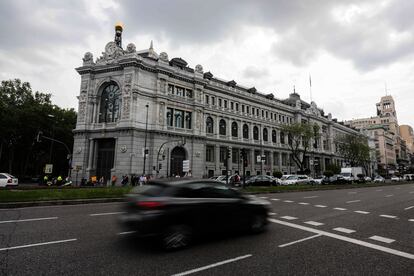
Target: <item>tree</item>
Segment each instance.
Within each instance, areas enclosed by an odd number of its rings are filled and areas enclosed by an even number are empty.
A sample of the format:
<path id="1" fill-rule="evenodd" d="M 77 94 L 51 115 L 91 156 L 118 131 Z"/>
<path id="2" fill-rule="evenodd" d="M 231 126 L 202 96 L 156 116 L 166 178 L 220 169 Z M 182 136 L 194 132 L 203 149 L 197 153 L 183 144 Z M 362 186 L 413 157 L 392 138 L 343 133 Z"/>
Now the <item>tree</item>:
<path id="1" fill-rule="evenodd" d="M 367 172 L 371 161 L 370 154 L 370 149 L 367 140 L 364 136 L 360 135 L 344 134 L 345 135 L 340 135 L 335 138 L 335 142 L 337 150 L 340 156 L 344 158 L 346 162 L 352 166 L 350 167 L 362 166 L 367 174 Z"/>
<path id="2" fill-rule="evenodd" d="M 16 175 L 20 178 L 27 176 L 34 176 L 42 174 L 42 169 L 45 163 L 52 161 L 54 165 L 56 173 L 64 173 L 68 166 L 68 162 L 66 158 L 67 153 L 65 149 L 55 144 L 53 148 L 53 156 L 50 156 L 51 144 L 46 140 L 36 144 L 35 139 L 39 131 L 42 131 L 45 136 L 53 137 L 66 143 L 70 149 L 73 144 L 73 136 L 72 131 L 76 122 L 76 112 L 72 109 L 62 109 L 51 103 L 51 94 L 37 92 L 33 92 L 29 83 L 16 79 L 10 80 L 2 81 L 0 87 L 0 171 L 6 171 Z"/>
<path id="3" fill-rule="evenodd" d="M 287 134 L 288 138 L 288 144 L 291 154 L 293 160 L 302 172 L 305 171 L 305 157 L 309 150 L 312 145 L 311 141 L 316 141 L 319 136 L 319 125 L 315 124 L 301 123 L 294 123 L 289 125 L 287 124 L 282 127 L 282 131 Z"/>

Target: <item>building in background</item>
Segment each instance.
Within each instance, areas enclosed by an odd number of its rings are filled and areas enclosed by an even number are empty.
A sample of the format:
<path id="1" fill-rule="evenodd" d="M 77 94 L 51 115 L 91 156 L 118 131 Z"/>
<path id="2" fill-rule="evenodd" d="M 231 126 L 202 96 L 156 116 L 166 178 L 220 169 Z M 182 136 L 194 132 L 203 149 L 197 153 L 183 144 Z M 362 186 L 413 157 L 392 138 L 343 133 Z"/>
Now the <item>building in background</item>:
<path id="1" fill-rule="evenodd" d="M 330 163 L 342 165 L 343 159 L 337 155 L 334 140 L 338 134 L 358 134 L 357 130 L 348 127 L 327 115 L 314 102 L 306 104 L 294 90 L 288 99 L 276 99 L 273 94 L 260 93 L 255 87 L 245 87 L 232 80 L 223 80 L 204 70 L 200 64 L 191 69 L 185 60 L 179 57 L 169 58 L 166 52 L 156 53 L 151 42 L 149 49 L 137 51 L 134 44 L 128 44 L 125 50 L 122 46 L 122 26 L 116 25 L 115 41 L 108 42 L 102 55 L 95 61 L 89 52 L 84 55 L 82 66 L 76 69 L 81 76 L 77 124 L 74 133 L 73 165 L 81 177 L 102 176 L 107 180 L 113 176 L 149 174 L 158 177 L 184 175 L 190 170 L 193 177 L 203 177 L 225 174 L 227 166 L 231 173 L 242 173 L 241 148 L 247 151 L 246 175 L 271 174 L 275 171 L 292 174 L 297 171 L 290 154 L 287 135 L 282 131 L 282 126 L 296 122 L 305 122 L 320 125 L 320 137 L 306 158 L 308 168 L 316 174 L 321 174 Z"/>

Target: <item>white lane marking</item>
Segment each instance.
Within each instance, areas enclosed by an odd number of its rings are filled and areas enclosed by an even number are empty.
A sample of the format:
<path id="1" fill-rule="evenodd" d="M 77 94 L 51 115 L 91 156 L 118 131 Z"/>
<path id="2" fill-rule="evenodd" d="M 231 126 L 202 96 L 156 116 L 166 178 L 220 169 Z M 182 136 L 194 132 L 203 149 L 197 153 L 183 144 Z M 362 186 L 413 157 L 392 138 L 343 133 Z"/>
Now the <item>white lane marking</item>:
<path id="1" fill-rule="evenodd" d="M 382 189 L 377 189 L 379 190 L 375 190 L 378 192 L 383 191 Z"/>
<path id="2" fill-rule="evenodd" d="M 323 223 L 312 221 L 306 221 L 308 222 L 304 222 L 304 223 L 314 226 L 320 226 L 325 224 Z"/>
<path id="3" fill-rule="evenodd" d="M 322 205 L 314 205 L 316 207 L 321 208 L 325 208 L 328 206 Z"/>
<path id="4" fill-rule="evenodd" d="M 337 228 L 332 229 L 339 232 L 347 233 L 348 234 L 356 232 L 355 230 L 345 228 L 339 227 Z"/>
<path id="5" fill-rule="evenodd" d="M 101 213 L 89 214 L 89 216 L 100 216 L 111 215 L 122 214 L 126 212 L 110 212 L 108 213 Z"/>
<path id="6" fill-rule="evenodd" d="M 400 187 L 396 187 L 395 189 L 402 189 Z"/>
<path id="7" fill-rule="evenodd" d="M 125 232 L 121 232 L 116 235 L 126 235 L 135 233 L 137 231 L 127 231 Z"/>
<path id="8" fill-rule="evenodd" d="M 253 255 L 251 254 L 246 254 L 248 255 L 241 256 L 223 261 L 215 263 L 205 266 L 197 268 L 183 272 L 171 275 L 174 276 L 182 276 L 192 274 L 201 271 L 205 270 L 222 265 L 233 262 L 250 257 Z"/>
<path id="9" fill-rule="evenodd" d="M 1 208 L 0 211 L 20 210 L 23 209 L 37 209 L 42 208 L 40 209 L 49 208 L 60 208 L 79 207 L 83 207 L 86 205 L 90 206 L 101 205 L 119 205 L 123 203 L 121 202 L 102 202 L 100 203 L 92 203 L 82 204 L 64 205 L 60 205 L 44 206 L 40 206 L 24 207 L 9 209 L 11 208 Z"/>
<path id="10" fill-rule="evenodd" d="M 380 215 L 380 217 L 388 218 L 395 219 L 397 218 L 397 216 L 389 215 Z"/>
<path id="11" fill-rule="evenodd" d="M 17 246 L 12 247 L 0 248 L 0 251 L 6 251 L 16 249 L 32 247 L 46 245 L 52 244 L 63 243 L 67 242 L 76 241 L 77 240 L 76 238 L 74 239 L 61 240 L 48 242 L 32 244 Z"/>
<path id="12" fill-rule="evenodd" d="M 348 209 L 344 208 L 341 208 L 337 207 L 332 209 L 337 210 L 344 211 Z"/>
<path id="13" fill-rule="evenodd" d="M 285 200 L 282 202 L 290 203 L 295 202 L 290 200 Z"/>
<path id="14" fill-rule="evenodd" d="M 280 199 L 275 198 L 271 198 L 271 200 L 275 201 L 279 201 Z"/>
<path id="15" fill-rule="evenodd" d="M 307 197 L 303 197 L 306 199 L 316 198 L 320 196 L 309 196 Z"/>
<path id="16" fill-rule="evenodd" d="M 40 218 L 26 219 L 14 220 L 4 221 L 0 221 L 0 224 L 5 223 L 23 222 L 35 221 L 50 220 L 58 219 L 58 217 L 46 217 L 44 218 Z"/>
<path id="17" fill-rule="evenodd" d="M 265 199 L 269 198 L 267 197 L 263 196 L 259 198 Z"/>
<path id="18" fill-rule="evenodd" d="M 297 217 L 287 216 L 283 216 L 280 218 L 288 220 L 294 220 L 299 219 Z"/>
<path id="19" fill-rule="evenodd" d="M 271 222 L 302 230 L 325 236 L 344 241 L 358 245 L 373 249 L 391 254 L 402 257 L 414 260 L 414 255 L 406 252 L 396 250 L 382 246 L 363 241 L 357 239 L 339 235 L 321 230 L 316 229 L 309 227 L 296 224 L 289 222 L 273 219 L 269 219 Z"/>
<path id="20" fill-rule="evenodd" d="M 414 208 L 414 206 L 411 206 L 406 208 L 403 210 L 408 210 Z"/>
<path id="21" fill-rule="evenodd" d="M 392 194 L 388 194 L 390 195 L 386 195 L 385 197 L 392 197 L 394 195 Z"/>
<path id="22" fill-rule="evenodd" d="M 268 214 L 270 215 L 274 216 L 272 215 L 277 215 L 277 213 L 275 213 L 272 212 Z"/>
<path id="23" fill-rule="evenodd" d="M 364 214 L 369 214 L 370 212 L 365 211 L 361 211 L 357 210 L 359 211 L 354 211 L 355 213 Z"/>
<path id="24" fill-rule="evenodd" d="M 345 202 L 347 203 L 352 203 L 359 202 L 362 200 L 354 200 L 350 201 Z"/>
<path id="25" fill-rule="evenodd" d="M 297 204 L 304 205 L 309 205 L 309 203 L 304 202 L 300 202 Z"/>
<path id="26" fill-rule="evenodd" d="M 305 241 L 311 239 L 321 236 L 321 234 L 318 234 L 305 238 L 299 240 L 284 244 L 277 246 L 281 248 L 284 247 L 294 244 Z"/>
<path id="27" fill-rule="evenodd" d="M 396 240 L 392 239 L 391 239 L 379 236 L 374 235 L 374 236 L 369 237 L 369 239 L 370 239 L 386 243 L 388 243 L 388 244 L 393 242 Z"/>
<path id="28" fill-rule="evenodd" d="M 412 192 L 408 192 L 410 193 L 414 193 L 414 191 L 410 191 Z"/>
<path id="29" fill-rule="evenodd" d="M 414 222 L 414 219 L 409 219 L 410 222 Z"/>

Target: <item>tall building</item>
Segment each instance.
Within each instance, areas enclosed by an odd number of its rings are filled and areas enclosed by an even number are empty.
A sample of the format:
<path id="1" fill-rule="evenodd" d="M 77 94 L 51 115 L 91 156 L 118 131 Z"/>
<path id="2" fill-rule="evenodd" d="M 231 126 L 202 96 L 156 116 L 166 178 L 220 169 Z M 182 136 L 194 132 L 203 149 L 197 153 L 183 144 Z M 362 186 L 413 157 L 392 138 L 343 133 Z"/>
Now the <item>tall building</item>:
<path id="1" fill-rule="evenodd" d="M 401 125 L 400 128 L 400 134 L 404 141 L 405 139 L 407 148 L 411 154 L 414 154 L 414 134 L 413 129 L 411 126 L 407 125 Z"/>
<path id="2" fill-rule="evenodd" d="M 326 115 L 315 103 L 306 103 L 295 90 L 287 99 L 276 99 L 273 94 L 260 93 L 255 87 L 246 87 L 233 80 L 223 80 L 204 70 L 200 64 L 191 69 L 184 59 L 177 57 L 169 59 L 167 52 L 156 53 L 151 42 L 149 49 L 138 51 L 132 42 L 122 49 L 122 26 L 117 25 L 115 39 L 107 44 L 102 55 L 95 62 L 90 52 L 84 55 L 82 67 L 76 68 L 81 77 L 78 115 L 74 138 L 73 165 L 80 177 L 103 176 L 107 179 L 113 176 L 149 174 L 160 177 L 180 175 L 191 169 L 193 177 L 202 177 L 225 174 L 227 166 L 232 173 L 242 173 L 240 153 L 243 148 L 247 153 L 246 175 L 271 174 L 274 170 L 293 174 L 297 169 L 292 160 L 288 146 L 288 137 L 282 130 L 283 125 L 298 122 L 318 123 L 321 137 L 316 141 L 316 148 L 306 156 L 307 166 L 317 174 L 321 174 L 329 163 L 341 164 L 343 160 L 337 154 L 334 141 L 336 134 L 359 134 L 356 130 L 337 122 L 330 114 Z"/>
<path id="3" fill-rule="evenodd" d="M 409 160 L 407 153 L 406 141 L 400 136 L 400 128 L 398 124 L 396 108 L 395 103 L 392 96 L 388 95 L 381 97 L 380 102 L 376 104 L 377 116 L 366 118 L 355 119 L 345 122 L 345 124 L 360 130 L 362 130 L 375 140 L 375 145 L 377 153 L 377 160 L 380 171 L 384 171 L 391 174 L 399 170 L 403 171 L 408 164 Z"/>

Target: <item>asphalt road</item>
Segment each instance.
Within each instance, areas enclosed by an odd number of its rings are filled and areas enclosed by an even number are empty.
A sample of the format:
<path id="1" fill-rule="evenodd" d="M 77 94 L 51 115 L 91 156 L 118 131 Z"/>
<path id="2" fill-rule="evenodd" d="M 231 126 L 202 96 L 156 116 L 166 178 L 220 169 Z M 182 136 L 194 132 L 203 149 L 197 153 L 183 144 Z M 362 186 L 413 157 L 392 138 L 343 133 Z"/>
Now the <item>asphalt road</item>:
<path id="1" fill-rule="evenodd" d="M 259 195 L 272 203 L 273 208 L 268 231 L 258 235 L 232 235 L 206 239 L 184 250 L 169 253 L 163 252 L 149 242 L 145 242 L 135 237 L 133 233 L 124 233 L 117 223 L 117 216 L 121 211 L 119 203 L 92 204 L 67 206 L 40 207 L 0 210 L 0 275 L 207 275 L 414 275 L 414 184 L 378 187 L 323 191 L 299 192 Z"/>

